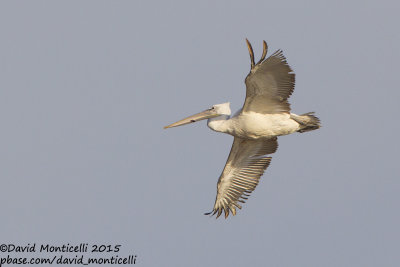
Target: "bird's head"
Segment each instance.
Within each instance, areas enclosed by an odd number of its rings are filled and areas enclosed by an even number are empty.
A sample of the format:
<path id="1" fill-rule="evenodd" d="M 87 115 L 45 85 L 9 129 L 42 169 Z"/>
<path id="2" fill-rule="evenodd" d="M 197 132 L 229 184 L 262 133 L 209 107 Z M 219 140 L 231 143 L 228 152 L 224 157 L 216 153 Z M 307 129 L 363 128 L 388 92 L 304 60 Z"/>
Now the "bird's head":
<path id="1" fill-rule="evenodd" d="M 226 102 L 228 103 L 217 104 L 212 106 L 211 109 L 214 109 L 217 114 L 221 115 L 225 115 L 229 116 L 231 115 L 230 102 Z"/>
<path id="2" fill-rule="evenodd" d="M 219 104 L 214 105 L 210 108 L 201 112 L 188 117 L 183 119 L 179 121 L 164 127 L 164 129 L 175 127 L 195 122 L 202 120 L 207 119 L 218 117 L 223 115 L 228 116 L 232 115 L 231 114 L 230 103 L 229 102 L 225 103 Z"/>

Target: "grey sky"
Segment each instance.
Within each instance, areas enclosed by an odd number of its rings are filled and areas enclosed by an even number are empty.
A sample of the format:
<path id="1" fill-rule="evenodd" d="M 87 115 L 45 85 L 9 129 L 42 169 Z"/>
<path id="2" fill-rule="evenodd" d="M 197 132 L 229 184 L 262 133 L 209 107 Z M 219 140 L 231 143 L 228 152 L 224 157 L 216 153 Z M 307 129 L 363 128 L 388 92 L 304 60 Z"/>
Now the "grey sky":
<path id="1" fill-rule="evenodd" d="M 45 243 L 58 244 L 87 242 L 91 244 L 122 244 L 121 256 L 136 253 L 140 266 L 399 266 L 400 216 L 398 207 L 400 199 L 398 121 L 400 42 L 398 6 L 394 1 L 347 1 L 343 4 L 332 1 L 275 1 L 195 1 L 0 1 L 0 142 L 1 214 L 0 243 Z M 237 216 L 218 220 L 202 215 L 213 208 L 217 181 L 227 158 L 233 137 L 209 131 L 205 122 L 163 131 L 163 126 L 215 104 L 229 101 L 234 112 L 242 106 L 245 93 L 244 79 L 251 67 L 245 41 L 246 36 L 252 43 L 257 58 L 261 55 L 263 38 L 267 41 L 270 53 L 281 48 L 296 74 L 296 90 L 290 99 L 294 113 L 315 111 L 322 121 L 323 128 L 313 132 L 282 137 L 272 163 L 257 188 Z"/>

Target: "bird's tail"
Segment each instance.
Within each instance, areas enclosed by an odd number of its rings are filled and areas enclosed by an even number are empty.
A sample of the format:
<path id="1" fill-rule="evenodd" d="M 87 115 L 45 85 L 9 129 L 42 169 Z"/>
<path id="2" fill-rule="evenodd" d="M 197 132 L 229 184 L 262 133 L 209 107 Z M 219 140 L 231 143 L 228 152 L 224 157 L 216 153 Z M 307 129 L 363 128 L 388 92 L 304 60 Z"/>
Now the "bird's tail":
<path id="1" fill-rule="evenodd" d="M 297 131 L 301 133 L 310 131 L 318 129 L 321 127 L 320 120 L 319 118 L 314 115 L 314 112 L 310 112 L 300 115 L 291 114 L 291 118 L 300 124 L 300 129 Z"/>

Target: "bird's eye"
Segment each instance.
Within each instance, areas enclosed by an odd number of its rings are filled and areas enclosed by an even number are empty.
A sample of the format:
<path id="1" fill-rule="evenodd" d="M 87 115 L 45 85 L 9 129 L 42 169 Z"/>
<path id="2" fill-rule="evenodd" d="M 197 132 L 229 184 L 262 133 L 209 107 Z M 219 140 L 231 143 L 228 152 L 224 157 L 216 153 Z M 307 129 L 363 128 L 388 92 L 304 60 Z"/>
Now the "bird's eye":
<path id="1" fill-rule="evenodd" d="M 216 108 L 214 107 L 210 108 L 213 110 Z"/>

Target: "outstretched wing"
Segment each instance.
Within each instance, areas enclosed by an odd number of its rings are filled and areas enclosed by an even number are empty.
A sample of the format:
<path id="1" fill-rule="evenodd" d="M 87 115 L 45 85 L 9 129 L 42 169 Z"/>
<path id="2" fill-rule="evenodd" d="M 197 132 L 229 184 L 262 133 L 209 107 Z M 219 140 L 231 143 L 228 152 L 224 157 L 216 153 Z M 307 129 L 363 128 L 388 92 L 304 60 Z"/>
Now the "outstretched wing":
<path id="1" fill-rule="evenodd" d="M 254 57 L 252 48 L 250 43 L 247 41 L 251 59 L 252 59 L 252 68 L 245 80 L 246 88 L 246 99 L 243 107 L 242 112 L 254 112 L 266 114 L 286 112 L 290 112 L 290 105 L 287 100 L 294 91 L 295 81 L 295 75 L 286 60 L 286 59 L 281 50 L 276 51 L 271 56 L 264 60 L 267 48 L 265 41 L 264 42 L 264 49 L 263 56 L 257 64 L 254 64 Z"/>
<path id="2" fill-rule="evenodd" d="M 247 198 L 257 185 L 261 176 L 270 163 L 271 159 L 272 158 L 265 155 L 274 153 L 278 147 L 277 138 L 258 140 L 248 140 L 235 137 L 229 156 L 224 169 L 219 179 L 217 186 L 217 194 L 215 204 L 213 209 L 210 213 L 206 213 L 206 215 L 211 214 L 213 215 L 217 213 L 217 219 L 221 214 L 223 210 L 225 213 L 225 219 L 229 214 L 229 210 L 234 216 L 236 213 L 236 207 L 241 209 L 241 205 L 238 204 L 238 202 L 244 203 Z"/>

